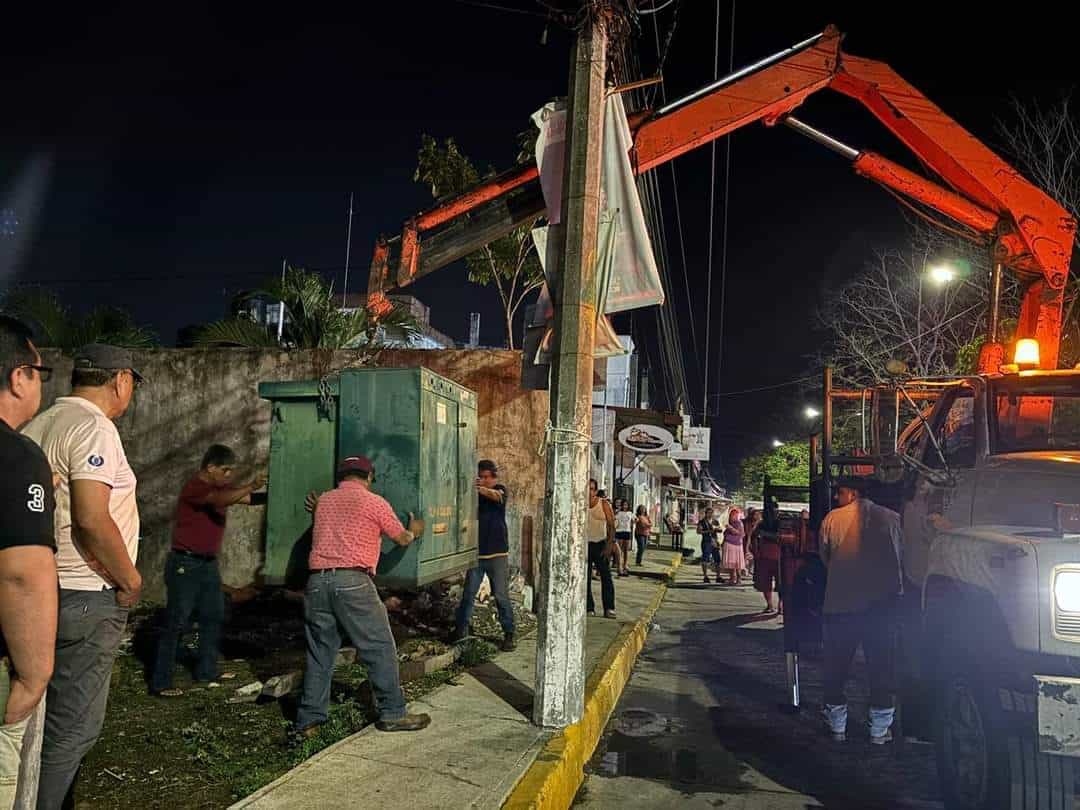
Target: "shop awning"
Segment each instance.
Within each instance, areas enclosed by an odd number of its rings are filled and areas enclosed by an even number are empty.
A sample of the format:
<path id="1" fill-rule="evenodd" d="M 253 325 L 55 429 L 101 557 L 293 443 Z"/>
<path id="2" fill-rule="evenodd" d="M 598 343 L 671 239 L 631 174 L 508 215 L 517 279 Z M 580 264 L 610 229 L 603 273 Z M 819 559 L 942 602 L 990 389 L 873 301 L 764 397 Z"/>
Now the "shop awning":
<path id="1" fill-rule="evenodd" d="M 682 474 L 678 464 L 668 456 L 656 455 L 651 455 L 646 457 L 644 464 L 649 469 L 656 475 L 661 478 L 671 478 L 680 479 Z"/>

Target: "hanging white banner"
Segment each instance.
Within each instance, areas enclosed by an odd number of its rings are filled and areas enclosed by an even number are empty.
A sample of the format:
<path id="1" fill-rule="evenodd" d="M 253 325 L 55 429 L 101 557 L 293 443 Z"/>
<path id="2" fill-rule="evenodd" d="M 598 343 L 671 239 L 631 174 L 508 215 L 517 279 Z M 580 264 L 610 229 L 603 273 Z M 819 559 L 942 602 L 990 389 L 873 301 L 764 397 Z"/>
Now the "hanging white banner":
<path id="1" fill-rule="evenodd" d="M 617 93 L 606 99 L 602 163 L 601 208 L 614 215 L 616 228 L 612 269 L 606 289 L 601 292 L 605 302 L 604 313 L 610 314 L 664 303 L 664 295 L 629 155 L 633 142 L 621 97 Z M 540 131 L 536 146 L 536 158 L 549 224 L 557 224 L 561 219 L 562 182 L 566 133 L 566 112 L 564 103 L 551 102 L 531 116 Z M 546 244 L 546 232 L 541 237 L 534 231 L 539 252 Z"/>

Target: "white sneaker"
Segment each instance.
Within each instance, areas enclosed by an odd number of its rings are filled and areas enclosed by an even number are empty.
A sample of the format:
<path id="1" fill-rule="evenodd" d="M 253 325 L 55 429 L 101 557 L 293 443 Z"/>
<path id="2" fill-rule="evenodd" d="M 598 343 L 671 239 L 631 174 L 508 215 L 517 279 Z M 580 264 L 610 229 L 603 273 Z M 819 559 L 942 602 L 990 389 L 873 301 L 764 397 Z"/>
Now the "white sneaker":
<path id="1" fill-rule="evenodd" d="M 891 729 L 887 729 L 884 734 L 877 736 L 870 735 L 870 742 L 874 745 L 884 745 L 893 741 L 893 737 Z"/>
<path id="2" fill-rule="evenodd" d="M 877 708 L 871 707 L 868 712 L 867 727 L 871 743 L 877 745 L 885 745 L 893 740 L 891 729 L 895 716 L 895 708 Z"/>
<path id="3" fill-rule="evenodd" d="M 847 709 L 846 705 L 831 706 L 827 704 L 822 708 L 822 715 L 827 733 L 828 733 L 833 741 L 838 743 L 846 741 Z"/>

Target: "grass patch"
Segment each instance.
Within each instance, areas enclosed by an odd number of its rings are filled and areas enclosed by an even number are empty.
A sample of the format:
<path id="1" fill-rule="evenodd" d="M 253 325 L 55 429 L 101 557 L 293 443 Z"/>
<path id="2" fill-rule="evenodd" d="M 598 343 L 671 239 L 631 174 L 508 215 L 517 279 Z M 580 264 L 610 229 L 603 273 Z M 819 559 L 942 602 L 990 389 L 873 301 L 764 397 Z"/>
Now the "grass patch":
<path id="1" fill-rule="evenodd" d="M 466 669 L 486 663 L 492 660 L 498 652 L 498 648 L 490 641 L 473 636 L 466 639 L 461 643 L 461 650 L 458 663 Z"/>
<path id="2" fill-rule="evenodd" d="M 124 645 L 114 667 L 108 711 L 102 735 L 85 760 L 76 790 L 78 807 L 180 810 L 225 807 L 261 788 L 311 756 L 358 731 L 374 720 L 366 685 L 367 671 L 361 663 L 347 664 L 335 670 L 328 721 L 317 736 L 291 747 L 287 739 L 295 711 L 295 700 L 248 703 L 228 703 L 237 687 L 303 667 L 303 626 L 299 605 L 269 598 L 235 611 L 226 627 L 224 670 L 237 673 L 234 680 L 223 680 L 219 688 L 194 685 L 178 666 L 175 685 L 187 691 L 183 698 L 166 699 L 149 696 L 144 662 L 152 660 L 155 641 L 153 608 L 143 607 L 129 619 L 135 635 L 132 642 Z M 498 649 L 490 641 L 475 637 L 465 642 L 458 664 L 402 685 L 407 700 L 412 701 L 453 680 L 466 669 L 490 661 Z M 450 648 L 424 629 L 408 629 L 398 641 L 401 661 L 438 654 Z M 493 608 L 478 605 L 473 630 L 501 639 Z M 521 612 L 517 617 L 520 636 L 535 628 L 535 617 Z M 449 624 L 443 624 L 442 631 L 449 634 Z"/>

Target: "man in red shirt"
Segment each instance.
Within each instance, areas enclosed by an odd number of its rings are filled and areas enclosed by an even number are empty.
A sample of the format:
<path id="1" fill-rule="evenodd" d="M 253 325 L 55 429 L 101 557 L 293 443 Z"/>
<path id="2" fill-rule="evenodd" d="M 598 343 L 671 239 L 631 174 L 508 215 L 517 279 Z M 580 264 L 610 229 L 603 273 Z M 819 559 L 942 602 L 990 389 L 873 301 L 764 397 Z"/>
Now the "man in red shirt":
<path id="1" fill-rule="evenodd" d="M 252 503 L 252 494 L 266 484 L 265 475 L 258 475 L 248 484 L 237 487 L 230 485 L 238 462 L 235 453 L 227 446 L 215 444 L 204 455 L 199 472 L 187 482 L 180 495 L 176 511 L 172 550 L 166 562 L 165 580 L 167 591 L 166 624 L 160 638 L 151 684 L 151 693 L 165 697 L 177 697 L 183 694 L 181 690 L 173 688 L 173 677 L 178 643 L 185 627 L 194 615 L 199 624 L 199 649 L 194 674 L 196 681 L 210 682 L 218 677 L 218 646 L 224 615 L 224 604 L 217 556 L 220 550 L 226 524 L 226 510 L 231 505 Z"/>
<path id="2" fill-rule="evenodd" d="M 340 624 L 355 647 L 360 661 L 366 666 L 378 713 L 377 728 L 384 731 L 415 731 L 427 727 L 431 720 L 427 714 L 408 715 L 400 684 L 397 651 L 385 609 L 372 579 L 378 564 L 383 534 L 399 545 L 406 546 L 424 534 L 424 522 L 409 513 L 409 526 L 406 530 L 387 501 L 369 490 L 374 480 L 374 467 L 365 456 L 346 457 L 338 466 L 338 488 L 317 497 L 309 494 L 308 507 L 314 507 L 313 541 L 309 561 L 310 575 L 305 592 L 305 612 L 307 655 L 302 697 L 295 726 L 298 735 L 311 738 L 326 721 L 334 663 L 341 644 Z"/>

